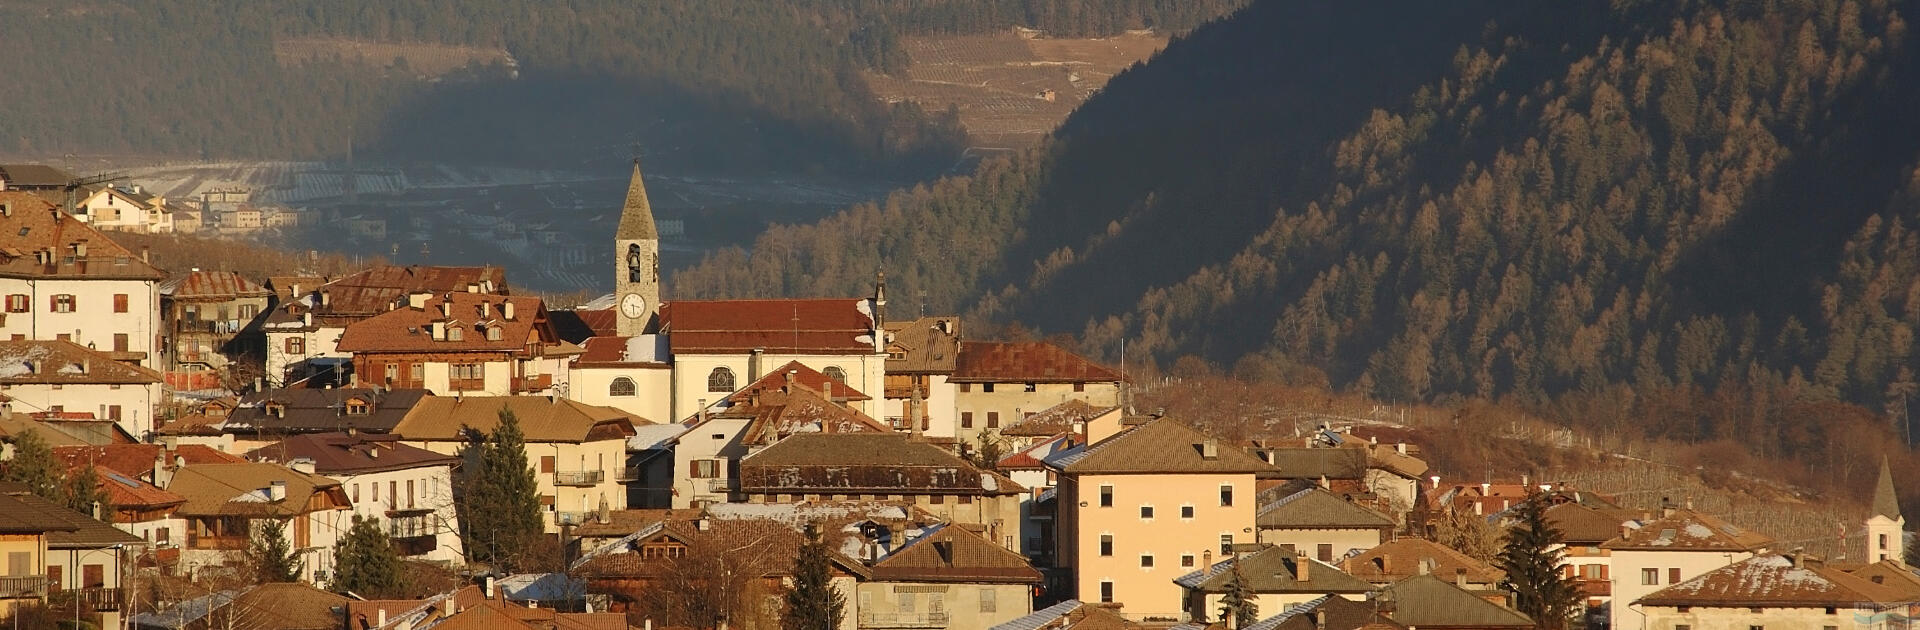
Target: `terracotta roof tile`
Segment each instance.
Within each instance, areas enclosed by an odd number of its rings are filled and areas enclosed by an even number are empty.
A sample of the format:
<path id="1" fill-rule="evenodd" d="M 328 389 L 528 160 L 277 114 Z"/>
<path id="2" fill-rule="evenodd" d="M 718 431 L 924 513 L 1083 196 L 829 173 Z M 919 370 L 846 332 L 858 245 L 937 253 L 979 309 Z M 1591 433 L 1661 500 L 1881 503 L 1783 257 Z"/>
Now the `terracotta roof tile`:
<path id="1" fill-rule="evenodd" d="M 813 493 L 832 494 L 875 493 L 898 494 L 902 492 L 987 495 L 1020 494 L 1024 489 L 1006 477 L 990 471 L 981 471 L 951 452 L 923 441 L 915 441 L 904 433 L 818 433 L 794 435 L 740 460 L 741 490 L 756 493 Z"/>
<path id="2" fill-rule="evenodd" d="M 1682 509 L 1664 517 L 1646 523 L 1622 536 L 1616 537 L 1602 544 L 1602 548 L 1615 550 L 1744 551 L 1757 551 L 1773 543 L 1772 539 L 1764 534 L 1744 529 L 1719 519 L 1688 509 Z"/>
<path id="3" fill-rule="evenodd" d="M 1256 525 L 1263 529 L 1388 529 L 1397 525 L 1393 519 L 1343 499 L 1329 491 L 1315 486 L 1292 494 L 1258 508 Z"/>
<path id="4" fill-rule="evenodd" d="M 1545 513 L 1548 522 L 1562 533 L 1562 538 L 1571 545 L 1586 544 L 1593 546 L 1620 536 L 1622 524 L 1633 518 L 1624 511 L 1603 510 L 1573 503 L 1562 503 L 1548 508 Z"/>
<path id="5" fill-rule="evenodd" d="M 759 300 L 667 301 L 661 308 L 662 332 L 669 334 L 671 351 L 675 354 L 744 354 L 760 348 L 770 353 L 818 353 L 823 354 L 874 353 L 872 319 L 865 299 L 765 299 Z"/>
<path id="6" fill-rule="evenodd" d="M 301 473 L 279 465 L 263 463 L 189 465 L 177 471 L 167 489 L 186 498 L 187 502 L 176 511 L 184 516 L 290 516 L 310 512 L 311 498 L 317 494 L 336 494 L 335 501 L 340 508 L 348 505 L 337 481 L 329 478 Z M 273 481 L 286 481 L 286 497 L 276 502 L 265 495 Z"/>
<path id="7" fill-rule="evenodd" d="M 796 361 L 790 361 L 728 396 L 728 400 L 739 402 L 745 401 L 760 393 L 782 390 L 787 387 L 790 372 L 793 381 L 803 387 L 836 402 L 870 400 L 870 397 L 851 387 L 841 380 L 836 380 L 821 372 Z"/>
<path id="8" fill-rule="evenodd" d="M 1074 431 L 1079 424 L 1113 413 L 1120 412 L 1120 407 L 1110 407 L 1098 408 L 1082 400 L 1075 399 L 1064 402 L 1028 416 L 1003 430 L 1001 434 L 1006 436 L 1045 437 L 1058 435 Z"/>
<path id="9" fill-rule="evenodd" d="M 1391 618 L 1396 622 L 1411 627 L 1534 628 L 1534 623 L 1526 615 L 1486 600 L 1475 594 L 1432 575 L 1418 575 L 1398 582 L 1388 587 L 1395 609 Z"/>
<path id="10" fill-rule="evenodd" d="M 1243 583 L 1251 592 L 1261 594 L 1326 594 L 1330 593 L 1361 594 L 1374 590 L 1374 585 L 1348 574 L 1334 566 L 1301 556 L 1282 547 L 1269 547 L 1260 551 L 1220 561 L 1212 565 L 1176 578 L 1175 582 L 1184 587 L 1210 593 L 1224 592 L 1232 579 L 1233 565 L 1238 562 Z M 1299 577 L 1303 571 L 1307 577 L 1303 580 Z"/>
<path id="11" fill-rule="evenodd" d="M 656 336 L 616 336 L 590 336 L 581 342 L 584 350 L 576 363 L 583 366 L 668 366 L 666 359 L 670 356 L 657 345 L 664 340 Z"/>
<path id="12" fill-rule="evenodd" d="M 887 374 L 950 374 L 955 370 L 959 356 L 959 347 L 962 330 L 959 318 L 953 316 L 922 317 L 904 322 L 888 322 L 885 327 L 889 336 L 887 347 L 889 354 L 886 364 Z"/>
<path id="13" fill-rule="evenodd" d="M 397 308 L 347 325 L 336 347 L 343 352 L 497 352 L 524 353 L 529 343 L 558 344 L 559 340 L 553 331 L 539 298 L 502 296 L 460 292 L 428 297 L 423 308 Z M 447 332 L 439 340 L 434 337 L 432 327 L 436 322 L 445 325 Z M 511 319 L 504 316 L 504 305 L 510 303 L 516 311 Z M 496 336 L 488 330 L 498 327 L 502 333 Z"/>
<path id="14" fill-rule="evenodd" d="M 805 387 L 762 392 L 710 415 L 714 418 L 750 418 L 749 424 L 741 431 L 742 444 L 764 446 L 773 444 L 792 435 L 818 433 L 838 434 L 845 433 L 892 433 L 891 428 L 857 411 L 830 400 Z"/>
<path id="15" fill-rule="evenodd" d="M 278 388 L 249 393 L 221 421 L 223 430 L 236 432 L 307 433 L 340 431 L 350 428 L 366 431 L 389 432 L 419 402 L 431 394 L 425 389 L 336 388 L 332 389 Z"/>
<path id="16" fill-rule="evenodd" d="M 282 441 L 255 449 L 246 455 L 250 460 L 287 464 L 302 457 L 314 462 L 316 474 L 338 476 L 429 467 L 453 466 L 459 458 L 400 443 L 400 436 L 393 435 L 335 432 L 292 436 Z"/>
<path id="17" fill-rule="evenodd" d="M 217 300 L 222 301 L 245 297 L 265 297 L 271 295 L 269 291 L 237 272 L 227 271 L 199 270 L 175 275 L 160 284 L 160 292 L 176 300 Z"/>
<path id="18" fill-rule="evenodd" d="M 1859 605 L 1895 603 L 1906 600 L 1899 590 L 1814 562 L 1799 564 L 1790 556 L 1767 553 L 1714 570 L 1647 595 L 1634 603 L 1641 606 L 1792 607 L 1830 607 L 1849 608 Z"/>
<path id="19" fill-rule="evenodd" d="M 1342 565 L 1347 572 L 1360 579 L 1379 584 L 1391 583 L 1420 574 L 1422 563 L 1431 561 L 1430 574 L 1449 579 L 1463 569 L 1467 571 L 1468 580 L 1473 583 L 1486 584 L 1496 583 L 1503 575 L 1499 570 L 1451 548 L 1426 539 L 1412 538 L 1400 538 L 1371 548 L 1344 561 Z"/>
<path id="20" fill-rule="evenodd" d="M 614 307 L 596 309 L 580 309 L 554 310 L 549 313 L 557 334 L 564 340 L 578 344 L 583 344 L 593 337 L 612 337 L 618 334 Z"/>
<path id="21" fill-rule="evenodd" d="M 58 210 L 55 205 L 31 193 L 19 191 L 0 191 L 0 206 L 8 209 L 0 218 L 0 277 L 31 278 L 75 278 L 157 280 L 164 278 L 166 274 L 108 238 L 97 230 Z M 51 255 L 42 258 L 35 253 L 44 251 Z M 75 246 L 84 248 L 84 256 Z"/>
<path id="22" fill-rule="evenodd" d="M 955 382 L 1042 382 L 1055 383 L 1078 382 L 1119 382 L 1119 374 L 1048 342 L 996 342 L 968 341 L 961 344 L 958 361 L 950 381 Z"/>
<path id="23" fill-rule="evenodd" d="M 71 446 L 54 447 L 54 454 L 71 466 L 93 466 L 110 470 L 138 479 L 151 480 L 153 466 L 164 454 L 168 460 L 183 459 L 188 466 L 208 464 L 245 463 L 244 459 L 205 445 L 193 444 L 179 445 L 170 452 L 162 444 L 111 444 L 105 445 Z"/>

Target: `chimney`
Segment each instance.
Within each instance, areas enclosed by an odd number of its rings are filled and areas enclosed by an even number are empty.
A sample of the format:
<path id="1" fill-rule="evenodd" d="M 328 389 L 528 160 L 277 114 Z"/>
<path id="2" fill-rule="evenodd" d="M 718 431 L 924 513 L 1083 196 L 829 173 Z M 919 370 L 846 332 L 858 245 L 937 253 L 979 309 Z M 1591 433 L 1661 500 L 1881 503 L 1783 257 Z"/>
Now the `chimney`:
<path id="1" fill-rule="evenodd" d="M 143 262 L 151 263 L 151 248 L 148 246 L 142 246 L 141 251 L 141 255 Z"/>
<path id="2" fill-rule="evenodd" d="M 1480 486 L 1481 490 L 1481 496 L 1485 497 L 1491 495 L 1491 484 L 1483 482 Z"/>
<path id="3" fill-rule="evenodd" d="M 492 305 L 484 300 L 480 300 L 479 305 L 480 317 L 483 318 L 492 318 Z"/>
<path id="4" fill-rule="evenodd" d="M 1395 444 L 1395 452 L 1401 455 L 1408 455 L 1407 444 L 1404 442 L 1399 442 Z"/>
<path id="5" fill-rule="evenodd" d="M 1437 475 L 1429 476 L 1430 484 L 1430 489 L 1437 490 L 1440 484 L 1441 477 Z"/>
<path id="6" fill-rule="evenodd" d="M 706 399 L 698 399 L 697 404 L 698 409 L 697 412 L 698 423 L 705 423 L 708 418 L 708 407 Z"/>
<path id="7" fill-rule="evenodd" d="M 510 321 L 515 320 L 515 305 L 509 300 L 503 300 L 500 308 L 503 318 Z"/>
<path id="8" fill-rule="evenodd" d="M 167 460 L 164 454 L 157 454 L 153 464 L 152 471 L 151 481 L 155 486 L 163 489 L 170 485 L 171 471 L 167 465 Z"/>
<path id="9" fill-rule="evenodd" d="M 323 290 L 319 292 L 321 306 L 330 306 L 331 299 L 330 298 L 330 290 Z"/>
<path id="10" fill-rule="evenodd" d="M 452 304 L 450 299 L 443 298 L 443 301 L 439 304 L 442 318 L 451 318 L 452 308 Z"/>
<path id="11" fill-rule="evenodd" d="M 754 348 L 750 354 L 748 362 L 748 374 L 747 381 L 750 382 L 758 380 L 760 376 L 760 367 L 762 356 L 765 352 L 765 348 Z"/>
<path id="12" fill-rule="evenodd" d="M 1214 563 L 1213 560 L 1213 551 L 1209 548 L 1203 552 L 1203 565 L 1202 563 L 1203 570 L 1210 570 Z"/>
<path id="13" fill-rule="evenodd" d="M 288 467 L 294 471 L 306 474 L 315 474 L 316 469 L 316 465 L 315 461 L 309 458 L 302 457 L 300 458 L 295 458 L 288 463 Z"/>
<path id="14" fill-rule="evenodd" d="M 1530 474 L 1524 473 L 1522 475 L 1522 482 L 1521 484 L 1523 488 L 1527 488 L 1531 486 L 1530 478 Z"/>
<path id="15" fill-rule="evenodd" d="M 1299 582 L 1307 582 L 1311 581 L 1311 566 L 1313 561 L 1304 554 L 1297 554 L 1295 562 L 1295 580 Z"/>
<path id="16" fill-rule="evenodd" d="M 494 577 L 490 574 L 482 577 L 482 585 L 483 593 L 486 599 L 491 600 L 496 599 L 496 589 Z"/>
<path id="17" fill-rule="evenodd" d="M 604 525 L 610 523 L 611 518 L 610 509 L 610 505 L 605 495 L 602 494 L 598 503 L 596 516 L 597 522 Z"/>
<path id="18" fill-rule="evenodd" d="M 790 369 L 785 374 L 785 388 L 783 391 L 790 393 L 797 381 L 797 369 Z"/>
<path id="19" fill-rule="evenodd" d="M 1433 572 L 1436 562 L 1431 558 L 1422 558 L 1419 563 L 1418 568 L 1418 575 L 1429 575 Z"/>
<path id="20" fill-rule="evenodd" d="M 919 383 L 915 379 L 910 385 L 911 393 L 905 421 L 909 424 L 910 433 L 914 439 L 922 438 L 922 417 L 924 404 Z"/>
<path id="21" fill-rule="evenodd" d="M 1217 438 L 1209 437 L 1204 439 L 1201 445 L 1201 454 L 1203 459 L 1209 461 L 1218 459 L 1219 455 L 1219 446 Z"/>
<path id="22" fill-rule="evenodd" d="M 1467 569 L 1463 567 L 1459 568 L 1456 568 L 1454 582 L 1456 586 L 1464 590 L 1468 587 Z"/>
<path id="23" fill-rule="evenodd" d="M 275 502 L 285 500 L 287 495 L 287 482 L 283 480 L 273 480 L 267 489 L 268 499 Z"/>

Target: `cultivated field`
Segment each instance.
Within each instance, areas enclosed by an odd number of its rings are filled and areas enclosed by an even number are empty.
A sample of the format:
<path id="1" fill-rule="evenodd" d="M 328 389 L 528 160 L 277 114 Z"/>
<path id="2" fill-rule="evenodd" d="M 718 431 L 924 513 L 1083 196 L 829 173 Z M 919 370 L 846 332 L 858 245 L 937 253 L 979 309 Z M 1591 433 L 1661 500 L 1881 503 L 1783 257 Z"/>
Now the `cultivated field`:
<path id="1" fill-rule="evenodd" d="M 955 106 L 977 149 L 1010 149 L 1034 145 L 1115 74 L 1136 62 L 1145 60 L 1167 44 L 1166 37 L 1148 32 L 1135 32 L 1108 38 L 1052 39 L 1029 32 L 998 35 L 907 38 L 905 45 L 912 63 L 903 76 L 869 74 L 868 81 L 877 95 L 888 102 L 914 101 L 930 112 L 943 112 Z"/>

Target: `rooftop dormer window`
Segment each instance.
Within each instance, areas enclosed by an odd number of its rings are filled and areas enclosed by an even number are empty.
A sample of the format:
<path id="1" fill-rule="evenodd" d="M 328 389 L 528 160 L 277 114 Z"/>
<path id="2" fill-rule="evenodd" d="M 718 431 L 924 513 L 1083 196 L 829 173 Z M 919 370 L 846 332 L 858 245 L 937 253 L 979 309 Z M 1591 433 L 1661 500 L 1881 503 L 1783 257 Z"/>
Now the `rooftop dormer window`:
<path id="1" fill-rule="evenodd" d="M 348 415 L 368 415 L 370 412 L 370 405 L 365 401 L 357 398 L 348 400 L 346 404 L 346 411 Z"/>
<path id="2" fill-rule="evenodd" d="M 449 327 L 447 330 L 447 339 L 450 341 L 463 341 L 463 329 L 456 327 Z"/>

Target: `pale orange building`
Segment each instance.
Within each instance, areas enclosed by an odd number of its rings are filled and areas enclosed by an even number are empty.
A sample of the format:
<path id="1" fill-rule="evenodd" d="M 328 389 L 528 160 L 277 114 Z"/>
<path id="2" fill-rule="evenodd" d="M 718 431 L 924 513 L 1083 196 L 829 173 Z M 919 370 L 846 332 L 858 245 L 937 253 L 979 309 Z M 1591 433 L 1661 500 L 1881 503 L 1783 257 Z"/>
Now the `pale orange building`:
<path id="1" fill-rule="evenodd" d="M 1071 572 L 1061 595 L 1092 603 L 1119 603 L 1128 619 L 1182 619 L 1183 589 L 1172 580 L 1207 565 L 1203 559 L 1221 559 L 1235 552 L 1235 545 L 1256 542 L 1255 475 L 1273 471 L 1272 466 L 1239 449 L 1169 419 L 1155 418 L 1089 445 L 1061 453 L 1047 462 L 1061 473 L 1058 489 L 1058 555 L 1060 566 Z"/>

